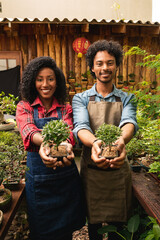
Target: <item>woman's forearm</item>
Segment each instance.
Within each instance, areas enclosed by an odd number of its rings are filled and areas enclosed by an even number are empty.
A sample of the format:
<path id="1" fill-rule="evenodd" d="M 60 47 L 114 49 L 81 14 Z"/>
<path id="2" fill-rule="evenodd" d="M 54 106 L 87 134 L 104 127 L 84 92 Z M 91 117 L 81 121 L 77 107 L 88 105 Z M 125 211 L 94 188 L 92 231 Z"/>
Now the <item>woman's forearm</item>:
<path id="1" fill-rule="evenodd" d="M 37 146 L 40 146 L 43 141 L 43 138 L 41 133 L 35 132 L 37 133 L 33 134 L 32 138 L 32 142 Z"/>

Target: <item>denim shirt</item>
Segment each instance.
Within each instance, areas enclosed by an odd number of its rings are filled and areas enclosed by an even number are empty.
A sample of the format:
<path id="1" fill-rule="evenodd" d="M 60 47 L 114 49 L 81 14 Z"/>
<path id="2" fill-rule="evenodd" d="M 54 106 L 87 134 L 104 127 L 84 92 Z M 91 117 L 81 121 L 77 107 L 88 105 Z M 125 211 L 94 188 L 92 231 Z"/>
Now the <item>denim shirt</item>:
<path id="1" fill-rule="evenodd" d="M 98 102 L 103 101 L 110 102 L 114 102 L 116 101 L 115 96 L 120 97 L 123 105 L 123 107 L 121 119 L 119 126 L 120 127 L 121 127 L 127 123 L 131 123 L 134 124 L 135 128 L 134 127 L 134 132 L 135 134 L 138 129 L 138 127 L 136 119 L 136 107 L 130 100 L 134 99 L 134 94 L 129 94 L 118 89 L 113 84 L 113 91 L 104 98 L 103 96 L 96 91 L 96 83 L 92 88 L 81 93 L 77 93 L 73 98 L 72 102 L 73 114 L 73 120 L 74 128 L 73 132 L 76 137 L 79 130 L 84 129 L 86 129 L 93 133 L 90 127 L 89 116 L 87 108 L 89 101 L 90 96 L 95 96 L 95 101 Z"/>

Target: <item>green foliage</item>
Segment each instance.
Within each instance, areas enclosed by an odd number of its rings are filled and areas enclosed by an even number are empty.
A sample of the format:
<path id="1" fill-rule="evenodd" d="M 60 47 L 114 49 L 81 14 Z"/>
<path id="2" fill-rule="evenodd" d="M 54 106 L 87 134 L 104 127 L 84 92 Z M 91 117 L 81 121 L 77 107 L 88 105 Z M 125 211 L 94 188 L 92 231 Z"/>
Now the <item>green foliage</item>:
<path id="1" fill-rule="evenodd" d="M 152 87 L 157 91 L 160 91 L 160 87 L 157 87 L 157 81 L 153 80 L 152 82 L 143 81 L 139 83 L 140 89 L 136 90 L 132 89 L 129 91 L 134 94 L 135 98 L 133 103 L 137 104 L 137 120 L 139 128 L 137 133 L 131 141 L 126 147 L 128 152 L 128 154 L 136 156 L 136 150 L 139 154 L 140 149 L 150 156 L 156 162 L 154 166 L 157 166 L 157 159 L 159 162 L 160 156 L 160 128 L 159 130 L 160 122 L 160 95 L 158 94 L 153 95 L 149 92 Z M 154 55 L 147 53 L 147 51 L 142 49 L 138 46 L 135 46 L 130 48 L 126 53 L 125 51 L 125 56 L 132 55 L 138 55 L 142 56 L 142 61 L 136 64 L 145 68 L 155 69 L 157 75 L 160 74 L 160 54 Z M 135 148 L 135 153 L 134 151 L 132 143 L 134 144 Z M 158 171 L 157 167 L 153 171 Z M 145 89 L 142 88 L 145 87 Z"/>
<path id="2" fill-rule="evenodd" d="M 145 217 L 146 218 L 143 217 L 139 214 L 135 214 L 129 219 L 128 223 L 123 225 L 123 229 L 122 230 L 118 232 L 117 229 L 117 227 L 113 225 L 108 225 L 101 228 L 98 231 L 99 234 L 104 234 L 108 232 L 114 232 L 118 235 L 121 236 L 122 239 L 127 240 L 151 240 L 151 239 L 155 240 L 159 240 L 160 238 L 160 226 L 157 224 L 156 219 L 153 218 L 149 216 Z"/>
<path id="3" fill-rule="evenodd" d="M 13 132 L 1 131 L 0 134 L 0 174 L 1 178 L 6 179 L 13 179 L 22 177 L 22 174 L 23 176 L 26 169 L 27 169 L 26 166 L 21 164 L 21 162 L 24 158 L 26 154 L 21 137 L 18 133 Z"/>
<path id="4" fill-rule="evenodd" d="M 44 139 L 44 143 L 47 144 L 47 143 L 52 144 L 53 142 L 56 146 L 57 147 L 59 146 L 61 142 L 66 141 L 70 134 L 70 130 L 66 123 L 65 123 L 61 120 L 54 120 L 45 124 L 44 128 L 43 126 L 42 134 Z"/>
<path id="5" fill-rule="evenodd" d="M 112 125 L 103 123 L 95 132 L 95 136 L 99 139 L 102 140 L 103 144 L 103 146 L 105 146 L 109 145 L 110 148 L 112 144 L 113 143 L 122 135 L 122 131 L 119 127 Z"/>
<path id="6" fill-rule="evenodd" d="M 159 74 L 160 74 L 160 54 L 156 55 L 150 54 L 146 52 L 147 51 L 142 49 L 138 46 L 135 46 L 131 47 L 126 53 L 125 51 L 125 56 L 130 55 L 139 55 L 143 56 L 143 58 L 142 62 L 138 63 L 137 64 L 137 65 L 153 69 L 156 69 L 156 73 Z"/>
<path id="7" fill-rule="evenodd" d="M 158 176 L 160 179 L 160 162 L 158 161 L 153 162 L 155 163 L 150 164 L 149 168 L 150 166 L 149 172 L 154 173 L 159 173 Z"/>
<path id="8" fill-rule="evenodd" d="M 0 95 L 0 111 L 7 114 L 15 114 L 16 110 L 16 102 L 18 101 L 18 97 L 15 98 L 14 95 L 10 94 L 7 96 L 6 97 L 4 92 L 1 92 Z"/>

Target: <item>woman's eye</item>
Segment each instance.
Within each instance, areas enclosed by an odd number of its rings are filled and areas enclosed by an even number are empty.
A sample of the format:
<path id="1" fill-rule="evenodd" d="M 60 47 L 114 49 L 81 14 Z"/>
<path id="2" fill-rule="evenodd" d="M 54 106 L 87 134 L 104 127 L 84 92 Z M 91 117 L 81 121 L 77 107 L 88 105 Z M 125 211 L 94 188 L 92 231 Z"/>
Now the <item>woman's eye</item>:
<path id="1" fill-rule="evenodd" d="M 40 79 L 35 79 L 40 82 L 43 80 L 39 78 Z"/>

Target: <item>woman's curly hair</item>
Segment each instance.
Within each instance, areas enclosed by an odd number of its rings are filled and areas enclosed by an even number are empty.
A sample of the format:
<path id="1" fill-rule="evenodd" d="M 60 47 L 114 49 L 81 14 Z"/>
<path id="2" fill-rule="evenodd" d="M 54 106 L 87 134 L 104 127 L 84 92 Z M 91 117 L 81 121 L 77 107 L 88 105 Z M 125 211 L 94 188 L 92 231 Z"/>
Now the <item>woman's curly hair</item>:
<path id="1" fill-rule="evenodd" d="M 55 61 L 50 57 L 44 57 L 38 57 L 30 61 L 25 68 L 22 77 L 22 81 L 20 86 L 20 90 L 21 98 L 26 101 L 28 101 L 31 105 L 36 98 L 38 94 L 38 93 L 35 86 L 35 81 L 38 74 L 41 69 L 45 68 L 49 68 L 53 70 L 55 74 L 56 78 L 56 84 L 57 86 L 54 95 L 58 101 L 60 103 L 64 104 L 66 97 L 66 88 L 65 77 L 63 73 L 60 68 L 58 68 Z"/>
<path id="2" fill-rule="evenodd" d="M 86 55 L 86 59 L 91 73 L 94 78 L 96 78 L 94 71 L 93 73 L 92 70 L 93 66 L 94 58 L 97 53 L 97 52 L 102 51 L 106 51 L 111 55 L 115 57 L 116 63 L 117 68 L 120 64 L 122 60 L 123 52 L 121 45 L 117 42 L 115 41 L 99 40 L 90 45 L 90 46 L 87 51 Z"/>

